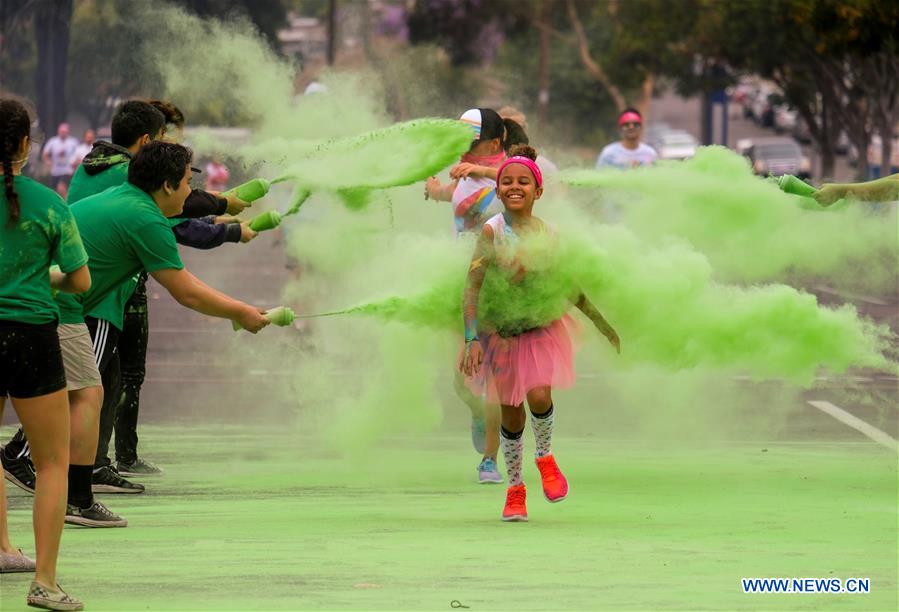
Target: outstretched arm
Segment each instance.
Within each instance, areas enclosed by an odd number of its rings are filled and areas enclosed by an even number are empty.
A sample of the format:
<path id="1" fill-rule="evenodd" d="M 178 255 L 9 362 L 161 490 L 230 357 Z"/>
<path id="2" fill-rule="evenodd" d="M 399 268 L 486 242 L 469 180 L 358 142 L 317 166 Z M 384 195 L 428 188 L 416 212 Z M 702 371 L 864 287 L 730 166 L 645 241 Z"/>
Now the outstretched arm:
<path id="1" fill-rule="evenodd" d="M 454 180 L 446 184 L 441 184 L 439 180 L 435 177 L 429 177 L 425 183 L 425 198 L 440 201 L 452 201 L 452 196 L 458 181 Z"/>
<path id="2" fill-rule="evenodd" d="M 462 162 L 450 169 L 450 177 L 457 180 L 463 178 L 468 178 L 487 177 L 496 180 L 498 168 L 473 164 L 472 163 Z"/>
<path id="3" fill-rule="evenodd" d="M 208 286 L 185 269 L 177 269 L 171 268 L 156 270 L 150 273 L 180 304 L 205 315 L 233 320 L 237 322 L 247 330 L 255 333 L 270 323 L 263 317 L 260 310 L 230 297 Z"/>
<path id="4" fill-rule="evenodd" d="M 862 183 L 838 184 L 824 184 L 813 196 L 820 205 L 828 206 L 843 198 L 848 197 L 859 200 L 878 202 L 888 202 L 899 200 L 899 174 L 895 174 L 883 178 Z"/>
<path id="5" fill-rule="evenodd" d="M 596 327 L 609 341 L 619 354 L 621 353 L 620 339 L 617 333 L 587 297 L 581 292 L 574 305 L 580 310 L 593 322 Z"/>
<path id="6" fill-rule="evenodd" d="M 483 352 L 479 341 L 477 325 L 477 314 L 480 292 L 488 267 L 492 264 L 494 256 L 493 237 L 493 229 L 486 225 L 479 236 L 469 270 L 463 296 L 463 314 L 465 326 L 465 349 L 460 369 L 464 373 L 470 376 L 477 373 L 483 360 Z"/>

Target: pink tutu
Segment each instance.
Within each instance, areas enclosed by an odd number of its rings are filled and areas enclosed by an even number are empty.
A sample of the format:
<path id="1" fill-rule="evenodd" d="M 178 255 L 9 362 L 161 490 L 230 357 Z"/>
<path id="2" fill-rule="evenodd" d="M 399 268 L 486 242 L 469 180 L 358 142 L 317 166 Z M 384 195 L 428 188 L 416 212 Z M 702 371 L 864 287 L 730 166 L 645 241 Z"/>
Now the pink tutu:
<path id="1" fill-rule="evenodd" d="M 528 391 L 538 387 L 548 386 L 555 388 L 564 388 L 572 386 L 575 380 L 572 336 L 579 336 L 579 326 L 570 316 L 566 315 L 547 326 L 531 330 L 515 336 L 503 337 L 495 333 L 486 334 L 481 340 L 485 358 L 476 376 L 466 378 L 467 385 L 477 396 L 486 392 L 487 402 L 515 406 L 524 403 Z"/>

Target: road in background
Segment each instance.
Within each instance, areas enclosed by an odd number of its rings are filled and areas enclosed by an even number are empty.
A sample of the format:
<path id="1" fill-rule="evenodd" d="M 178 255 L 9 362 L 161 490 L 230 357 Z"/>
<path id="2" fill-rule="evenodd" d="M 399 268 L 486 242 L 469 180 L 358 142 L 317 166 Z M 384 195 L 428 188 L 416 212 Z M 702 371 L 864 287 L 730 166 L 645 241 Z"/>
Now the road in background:
<path id="1" fill-rule="evenodd" d="M 698 139 L 700 135 L 701 107 L 699 98 L 683 98 L 669 91 L 653 101 L 647 119 L 647 127 L 656 122 L 668 123 L 672 128 L 687 131 Z M 773 128 L 762 128 L 748 118 L 744 118 L 742 108 L 736 104 L 729 104 L 728 147 L 734 150 L 739 139 L 779 136 Z M 850 182 L 854 180 L 854 170 L 849 164 L 846 155 L 836 156 L 834 182 Z M 814 176 L 820 174 L 820 162 L 813 146 L 800 144 L 803 152 L 811 162 Z M 790 134 L 781 134 L 780 136 L 791 138 Z M 812 182 L 818 182 L 816 178 Z"/>

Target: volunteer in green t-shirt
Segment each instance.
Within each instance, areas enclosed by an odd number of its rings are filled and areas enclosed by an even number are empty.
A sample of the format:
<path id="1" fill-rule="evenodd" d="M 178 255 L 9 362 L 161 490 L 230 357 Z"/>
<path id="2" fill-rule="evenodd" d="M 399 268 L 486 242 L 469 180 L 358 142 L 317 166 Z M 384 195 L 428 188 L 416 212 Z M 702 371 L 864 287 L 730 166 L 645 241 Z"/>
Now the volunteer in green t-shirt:
<path id="1" fill-rule="evenodd" d="M 81 326 L 60 325 L 59 332 L 71 412 L 71 448 L 69 475 L 69 505 L 84 510 L 79 513 L 68 512 L 66 521 L 93 527 L 125 527 L 128 521 L 109 511 L 101 502 L 89 503 L 94 471 L 84 466 L 93 463 L 96 451 L 99 427 L 93 404 L 103 399 L 102 378 L 100 374 L 114 353 L 115 344 L 105 342 L 112 334 L 102 334 L 101 342 L 93 343 L 95 338 Z M 88 193 L 101 193 L 111 185 L 125 182 L 131 157 L 140 147 L 158 137 L 164 129 L 165 120 L 163 114 L 145 102 L 135 100 L 124 102 L 117 111 L 112 123 L 114 142 L 129 143 L 128 148 L 100 141 L 85 161 L 68 194 L 76 200 Z M 28 445 L 24 430 L 19 430 L 0 456 L 6 476 L 25 490 L 33 490 L 35 478 L 28 455 Z M 58 299 L 65 302 L 66 296 Z"/>
<path id="2" fill-rule="evenodd" d="M 0 192 L 0 418 L 8 395 L 30 441 L 32 459 L 40 477 L 36 483 L 33 519 L 37 564 L 10 545 L 7 529 L 5 487 L 0 478 L 0 571 L 35 571 L 35 576 L 27 596 L 27 604 L 41 607 L 67 603 L 66 609 L 81 610 L 81 604 L 60 589 L 57 582 L 56 567 L 65 510 L 70 434 L 66 378 L 57 329 L 59 312 L 51 291 L 82 292 L 90 289 L 91 279 L 87 264 L 88 258 L 70 211 L 55 192 L 20 174 L 30 151 L 30 118 L 22 103 L 0 98 L 0 154 L 3 188 Z M 48 271 L 53 263 L 60 271 Z"/>
<path id="3" fill-rule="evenodd" d="M 254 332 L 268 324 L 261 310 L 231 298 L 211 288 L 184 269 L 168 219 L 178 215 L 190 190 L 192 152 L 187 147 L 155 140 L 143 147 L 131 161 L 127 183 L 79 201 L 71 207 L 89 257 L 93 282 L 90 290 L 76 296 L 57 296 L 60 312 L 60 327 L 85 339 L 87 346 L 79 357 L 85 369 L 96 366 L 84 317 L 112 291 L 139 272 L 145 271 L 155 278 L 179 303 L 204 314 L 229 319 Z M 102 399 L 98 373 L 93 391 L 84 395 L 91 401 L 93 423 L 90 433 L 90 455 L 81 456 L 83 476 L 71 481 L 76 490 L 70 490 L 67 522 L 101 527 L 106 524 L 93 525 L 85 516 L 94 505 L 90 484 L 98 433 L 97 421 Z"/>

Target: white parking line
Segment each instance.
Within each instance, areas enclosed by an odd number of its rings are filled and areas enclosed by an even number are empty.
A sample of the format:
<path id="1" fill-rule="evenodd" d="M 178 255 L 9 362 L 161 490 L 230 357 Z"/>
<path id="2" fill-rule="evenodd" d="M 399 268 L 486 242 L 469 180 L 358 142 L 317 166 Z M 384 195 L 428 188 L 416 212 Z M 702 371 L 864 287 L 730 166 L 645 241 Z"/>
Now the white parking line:
<path id="1" fill-rule="evenodd" d="M 899 451 L 899 442 L 884 432 L 831 403 L 826 401 L 810 400 L 809 404 L 859 432 L 880 444 L 895 452 Z"/>

